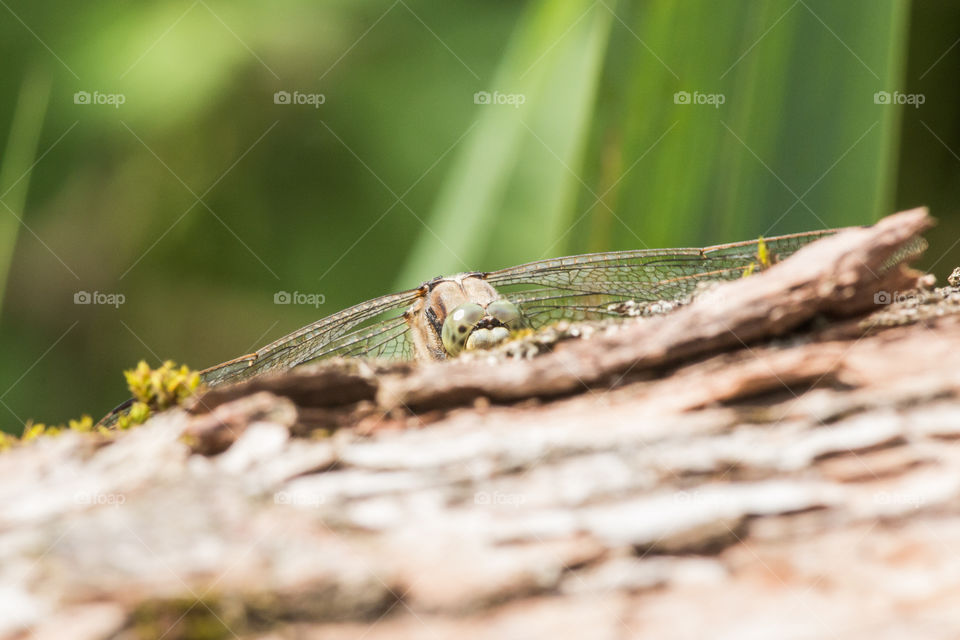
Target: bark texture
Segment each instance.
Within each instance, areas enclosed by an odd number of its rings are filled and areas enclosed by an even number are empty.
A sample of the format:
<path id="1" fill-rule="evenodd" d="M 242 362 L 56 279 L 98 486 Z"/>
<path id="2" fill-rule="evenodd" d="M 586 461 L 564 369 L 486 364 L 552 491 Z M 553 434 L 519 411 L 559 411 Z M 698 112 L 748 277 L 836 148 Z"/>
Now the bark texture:
<path id="1" fill-rule="evenodd" d="M 956 602 L 960 592 L 960 367 L 960 289 L 916 289 L 919 274 L 894 263 L 931 221 L 917 209 L 816 243 L 761 274 L 728 284 L 668 316 L 633 320 L 614 326 L 568 326 L 531 338 L 542 355 L 517 361 L 494 355 L 428 365 L 331 362 L 208 392 L 187 410 L 173 410 L 113 439 L 71 433 L 0 454 L 0 638 L 234 638 L 251 639 L 340 638 L 681 638 L 728 637 L 953 638 L 960 632 Z"/>

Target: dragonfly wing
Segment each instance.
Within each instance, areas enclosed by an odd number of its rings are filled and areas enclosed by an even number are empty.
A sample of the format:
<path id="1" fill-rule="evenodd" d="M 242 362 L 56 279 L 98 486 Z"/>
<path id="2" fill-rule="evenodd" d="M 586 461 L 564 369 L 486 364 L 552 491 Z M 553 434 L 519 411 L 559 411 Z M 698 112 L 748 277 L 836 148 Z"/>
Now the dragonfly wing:
<path id="1" fill-rule="evenodd" d="M 281 338 L 251 354 L 212 367 L 201 372 L 204 382 L 214 385 L 243 380 L 272 370 L 287 369 L 311 360 L 338 356 L 412 359 L 413 349 L 408 336 L 408 326 L 401 313 L 422 294 L 418 288 L 404 292 L 380 297 L 354 306 L 317 321 Z"/>
<path id="2" fill-rule="evenodd" d="M 410 360 L 413 356 L 413 345 L 409 337 L 409 325 L 402 316 L 393 316 L 350 332 L 326 344 L 308 359 L 313 360 L 336 356 L 343 357 L 360 357 L 381 358 L 395 360 Z"/>
<path id="3" fill-rule="evenodd" d="M 529 323 L 535 328 L 560 319 L 584 320 L 623 315 L 609 306 L 628 301 L 645 302 L 685 299 L 694 293 L 701 282 L 740 278 L 747 270 L 763 269 L 769 262 L 785 258 L 804 245 L 836 231 L 828 230 L 702 248 L 625 251 L 591 254 L 539 261 L 486 274 L 485 279 L 521 308 Z M 204 380 L 212 385 L 245 379 L 272 370 L 289 368 L 314 359 L 337 356 L 412 359 L 413 347 L 402 311 L 424 293 L 422 289 L 414 289 L 364 302 L 315 322 L 268 345 L 254 353 L 202 371 Z"/>
<path id="4" fill-rule="evenodd" d="M 802 246 L 837 231 L 827 230 L 702 248 L 641 250 L 592 254 L 545 260 L 509 268 L 487 274 L 485 279 L 517 305 L 534 328 L 559 319 L 585 320 L 624 315 L 608 307 L 628 301 L 645 302 L 688 300 L 704 282 L 735 279 L 786 258 Z"/>
<path id="5" fill-rule="evenodd" d="M 611 308 L 632 298 L 628 296 L 612 294 L 599 294 L 588 292 L 577 293 L 562 289 L 542 288 L 518 292 L 507 292 L 505 297 L 520 308 L 526 325 L 536 329 L 560 320 L 582 321 L 595 320 L 612 317 L 622 317 L 624 314 Z"/>

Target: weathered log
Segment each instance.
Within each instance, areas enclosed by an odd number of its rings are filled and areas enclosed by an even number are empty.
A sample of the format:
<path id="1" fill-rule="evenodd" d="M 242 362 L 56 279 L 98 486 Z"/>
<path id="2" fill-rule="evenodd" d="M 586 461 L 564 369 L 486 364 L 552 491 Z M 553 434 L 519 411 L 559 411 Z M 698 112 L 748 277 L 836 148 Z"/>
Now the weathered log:
<path id="1" fill-rule="evenodd" d="M 483 358 L 425 366 L 332 362 L 211 392 L 188 411 L 173 410 L 111 440 L 72 432 L 0 453 L 0 638 L 287 638 L 716 637 L 948 638 L 956 635 L 955 599 L 960 583 L 960 371 L 952 355 L 960 350 L 960 288 L 918 290 L 886 307 L 874 303 L 875 293 L 910 290 L 918 274 L 886 265 L 929 222 L 923 212 L 910 212 L 815 244 L 763 273 L 730 284 L 668 316 L 584 331 L 590 339 L 562 336 L 542 357 L 492 363 Z"/>

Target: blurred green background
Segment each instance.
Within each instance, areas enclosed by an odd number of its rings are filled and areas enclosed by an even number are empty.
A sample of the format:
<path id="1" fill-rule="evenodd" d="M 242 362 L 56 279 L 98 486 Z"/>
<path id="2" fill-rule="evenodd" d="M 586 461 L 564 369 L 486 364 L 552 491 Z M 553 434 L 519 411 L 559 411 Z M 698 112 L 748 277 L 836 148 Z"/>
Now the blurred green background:
<path id="1" fill-rule="evenodd" d="M 1 0 L 0 54 L 5 62 L 0 99 L 0 426 L 18 433 L 28 417 L 52 423 L 87 412 L 97 418 L 126 396 L 120 372 L 143 358 L 154 365 L 168 358 L 199 368 L 239 355 L 342 307 L 449 272 L 492 269 L 544 257 L 599 250 L 710 244 L 803 230 L 871 222 L 892 211 L 926 203 L 940 220 L 925 264 L 942 277 L 959 262 L 957 201 L 960 193 L 959 7 L 952 1 L 847 0 L 513 1 L 368 0 L 266 3 L 207 0 L 140 3 L 95 2 L 46 4 Z M 323 294 L 320 306 L 273 304 L 279 291 Z"/>

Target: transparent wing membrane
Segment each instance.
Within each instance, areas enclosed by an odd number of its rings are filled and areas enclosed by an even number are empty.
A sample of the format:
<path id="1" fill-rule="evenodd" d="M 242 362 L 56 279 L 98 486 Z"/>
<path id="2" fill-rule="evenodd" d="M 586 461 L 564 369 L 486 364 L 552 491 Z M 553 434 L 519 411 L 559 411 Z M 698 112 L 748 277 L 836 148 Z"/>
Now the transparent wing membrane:
<path id="1" fill-rule="evenodd" d="M 766 267 L 765 262 L 782 260 L 806 244 L 837 231 L 831 230 L 776 237 L 762 240 L 735 243 L 703 248 L 628 251 L 591 254 L 539 261 L 490 273 L 486 279 L 510 300 L 519 306 L 532 327 L 536 328 L 560 319 L 585 320 L 624 315 L 611 307 L 626 302 L 680 301 L 691 297 L 703 283 L 737 279 Z M 761 256 L 761 243 L 770 257 Z"/>
<path id="2" fill-rule="evenodd" d="M 629 251 L 591 254 L 538 261 L 489 273 L 481 276 L 518 307 L 529 325 L 537 328 L 561 319 L 582 320 L 624 315 L 611 306 L 631 301 L 641 303 L 681 300 L 693 295 L 702 282 L 737 279 L 785 258 L 804 245 L 837 231 L 829 230 L 700 248 Z M 203 371 L 204 380 L 211 385 L 239 381 L 272 370 L 289 368 L 311 360 L 336 356 L 413 359 L 414 352 L 408 325 L 401 314 L 424 292 L 421 288 L 373 299 L 322 319 L 274 342 L 251 354 Z"/>
<path id="3" fill-rule="evenodd" d="M 205 382 L 212 385 L 243 380 L 272 370 L 285 369 L 316 359 L 339 356 L 402 359 L 412 359 L 412 346 L 407 335 L 407 325 L 401 314 L 420 294 L 419 288 L 370 300 L 329 316 L 275 341 L 254 353 L 210 368 L 201 372 Z"/>

